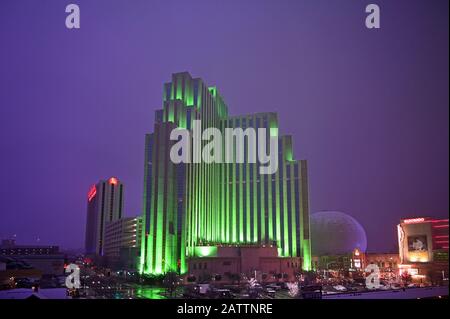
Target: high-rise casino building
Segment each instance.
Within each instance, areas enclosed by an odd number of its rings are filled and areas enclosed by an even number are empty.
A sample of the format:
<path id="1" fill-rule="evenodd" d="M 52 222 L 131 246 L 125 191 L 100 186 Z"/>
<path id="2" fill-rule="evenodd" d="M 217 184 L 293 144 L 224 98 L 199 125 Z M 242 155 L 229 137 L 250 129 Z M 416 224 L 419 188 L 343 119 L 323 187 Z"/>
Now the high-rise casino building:
<path id="1" fill-rule="evenodd" d="M 153 133 L 146 135 L 145 142 L 144 188 L 143 195 L 143 227 L 141 245 L 140 272 L 150 274 L 158 274 L 172 271 L 187 272 L 187 260 L 196 257 L 197 248 L 224 246 L 276 246 L 280 257 L 301 257 L 301 269 L 310 270 L 311 261 L 307 164 L 305 160 L 295 160 L 293 154 L 293 144 L 291 135 L 279 135 L 277 113 L 261 113 L 230 116 L 225 102 L 216 87 L 209 87 L 199 78 L 192 78 L 188 72 L 172 74 L 172 81 L 164 84 L 162 109 L 156 111 Z M 223 132 L 227 128 L 255 128 L 266 128 L 266 135 L 278 137 L 278 170 L 272 175 L 259 174 L 259 162 L 249 164 L 245 153 L 245 163 L 186 163 L 174 164 L 170 158 L 170 149 L 177 141 L 170 140 L 171 131 L 175 128 L 183 128 L 192 131 L 194 120 L 201 120 L 202 129 L 213 127 Z"/>
<path id="2" fill-rule="evenodd" d="M 120 180 L 116 177 L 112 177 L 107 180 L 101 180 L 90 187 L 87 196 L 87 211 L 85 241 L 85 254 L 92 256 L 104 256 L 105 238 L 106 223 L 117 221 L 121 219 L 123 215 L 124 199 L 124 186 Z"/>

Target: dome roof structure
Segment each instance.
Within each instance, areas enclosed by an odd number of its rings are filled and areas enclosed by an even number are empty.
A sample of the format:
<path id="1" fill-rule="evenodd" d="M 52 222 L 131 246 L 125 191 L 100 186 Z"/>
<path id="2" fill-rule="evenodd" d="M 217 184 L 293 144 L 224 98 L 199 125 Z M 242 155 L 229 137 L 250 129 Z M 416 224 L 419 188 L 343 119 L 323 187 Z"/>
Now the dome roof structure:
<path id="1" fill-rule="evenodd" d="M 367 248 L 367 237 L 364 229 L 358 221 L 351 216 L 341 212 L 333 211 L 324 211 L 312 214 L 310 220 L 312 253 L 314 256 L 335 255 L 351 253 L 355 248 L 359 248 L 361 251 L 365 252 Z"/>

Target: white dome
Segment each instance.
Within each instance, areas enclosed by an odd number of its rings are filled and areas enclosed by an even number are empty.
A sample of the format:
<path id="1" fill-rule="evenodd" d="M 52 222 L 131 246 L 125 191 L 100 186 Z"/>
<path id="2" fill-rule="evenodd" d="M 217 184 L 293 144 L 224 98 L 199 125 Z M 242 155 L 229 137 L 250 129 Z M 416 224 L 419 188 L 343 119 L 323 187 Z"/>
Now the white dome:
<path id="1" fill-rule="evenodd" d="M 318 212 L 311 215 L 311 236 L 312 254 L 316 256 L 327 255 L 336 255 L 350 253 L 356 248 L 358 248 L 362 251 L 365 252 L 367 248 L 367 238 L 364 228 L 351 216 L 341 212 L 331 211 L 325 211 L 323 212 Z"/>

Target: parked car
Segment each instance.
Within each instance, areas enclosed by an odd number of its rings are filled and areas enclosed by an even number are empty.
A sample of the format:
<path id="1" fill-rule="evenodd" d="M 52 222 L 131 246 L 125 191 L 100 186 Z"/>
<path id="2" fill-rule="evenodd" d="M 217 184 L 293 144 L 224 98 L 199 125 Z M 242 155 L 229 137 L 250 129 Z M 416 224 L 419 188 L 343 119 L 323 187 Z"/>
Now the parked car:
<path id="1" fill-rule="evenodd" d="M 336 285 L 332 287 L 337 291 L 343 292 L 347 291 L 347 288 L 344 286 L 340 285 Z"/>
<path id="2" fill-rule="evenodd" d="M 229 289 L 212 289 L 208 294 L 208 295 L 210 298 L 219 299 L 230 299 L 234 298 L 234 296 Z"/>
<path id="3" fill-rule="evenodd" d="M 281 290 L 281 287 L 279 285 L 275 284 L 270 284 L 266 286 L 266 289 L 276 290 L 275 291 Z"/>
<path id="4" fill-rule="evenodd" d="M 19 288 L 32 288 L 35 283 L 35 282 L 31 280 L 28 278 L 17 278 L 15 279 L 16 287 Z"/>

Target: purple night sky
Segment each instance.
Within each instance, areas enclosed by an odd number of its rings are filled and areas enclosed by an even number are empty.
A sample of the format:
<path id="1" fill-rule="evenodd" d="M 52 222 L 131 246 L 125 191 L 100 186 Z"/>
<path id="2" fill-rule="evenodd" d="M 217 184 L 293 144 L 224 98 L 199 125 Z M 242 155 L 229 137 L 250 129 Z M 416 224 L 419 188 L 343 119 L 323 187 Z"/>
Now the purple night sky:
<path id="1" fill-rule="evenodd" d="M 110 0 L 32 1 L 0 0 L 0 178 L 0 238 L 16 235 L 19 243 L 28 243 L 57 244 L 67 248 L 83 248 L 87 192 L 90 185 L 101 179 L 115 175 L 125 183 L 125 206 L 127 216 L 140 214 L 143 183 L 144 134 L 152 131 L 154 111 L 162 106 L 162 86 L 174 72 L 188 71 L 195 77 L 201 77 L 209 85 L 218 85 L 232 114 L 278 111 L 281 133 L 294 135 L 295 157 L 309 160 L 311 213 L 321 210 L 339 210 L 354 216 L 367 230 L 369 251 L 396 250 L 396 225 L 401 217 L 425 215 L 448 218 L 449 200 L 449 92 L 448 0 L 399 1 L 235 0 L 224 1 Z M 365 26 L 365 5 L 375 3 L 381 7 L 381 30 L 368 30 Z M 68 30 L 65 26 L 65 5 L 77 3 L 81 10 L 81 30 Z"/>

